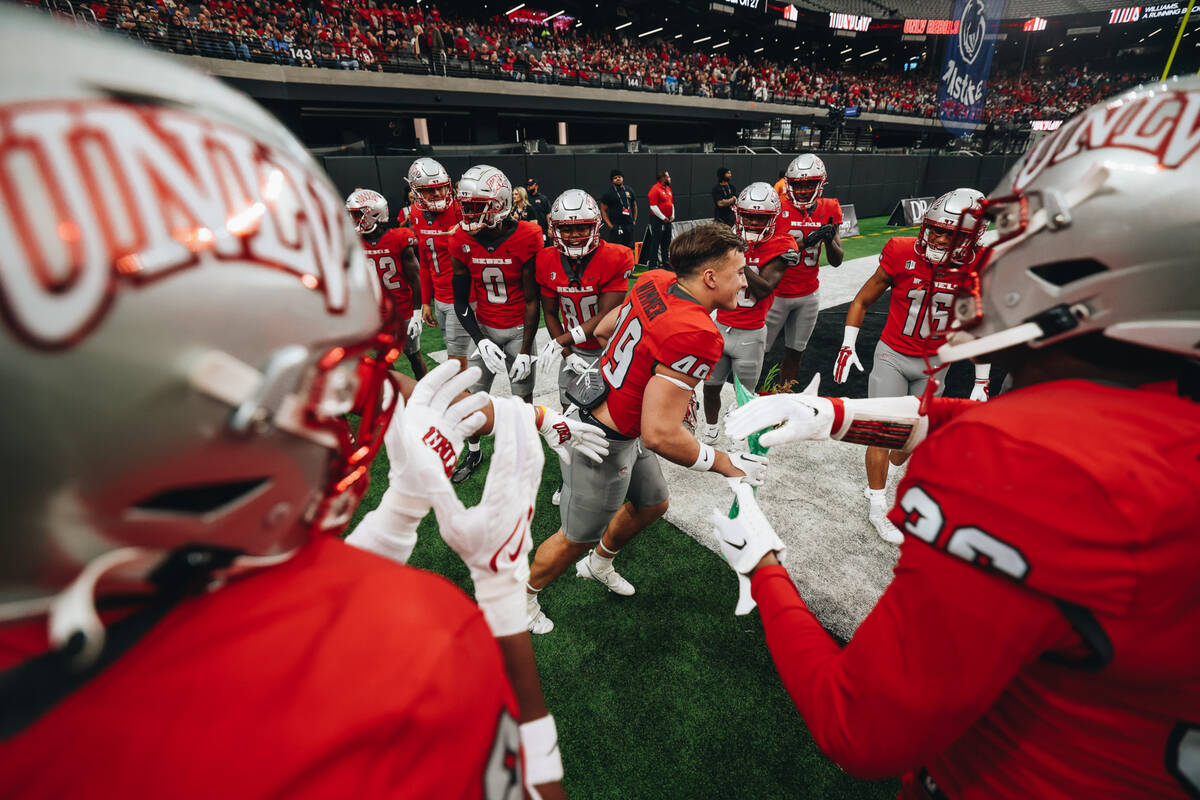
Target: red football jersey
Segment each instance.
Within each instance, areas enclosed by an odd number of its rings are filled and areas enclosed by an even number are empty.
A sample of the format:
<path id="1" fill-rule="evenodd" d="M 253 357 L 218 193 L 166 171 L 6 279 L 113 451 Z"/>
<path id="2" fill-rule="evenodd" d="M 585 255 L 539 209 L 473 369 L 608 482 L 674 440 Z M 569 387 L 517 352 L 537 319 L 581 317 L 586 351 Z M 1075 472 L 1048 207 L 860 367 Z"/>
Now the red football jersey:
<path id="1" fill-rule="evenodd" d="M 736 328 L 748 330 L 756 330 L 764 327 L 766 315 L 773 304 L 774 293 L 761 300 L 757 299 L 747 288 L 740 291 L 738 295 L 738 306 L 735 310 L 718 309 L 716 318 L 719 323 Z M 769 262 L 790 251 L 799 251 L 795 238 L 785 232 L 778 231 L 767 241 L 752 243 L 745 254 L 747 270 L 754 270 L 757 274 Z"/>
<path id="2" fill-rule="evenodd" d="M 953 280 L 934 280 L 932 267 L 915 249 L 916 237 L 895 237 L 887 242 L 880 256 L 880 265 L 893 280 L 887 320 L 880 338 L 895 351 L 910 356 L 933 356 L 944 341 L 944 333 L 951 320 L 954 301 L 960 284 Z"/>
<path id="3" fill-rule="evenodd" d="M 536 222 L 520 221 L 506 235 L 486 245 L 460 228 L 456 228 L 451 235 L 454 258 L 466 264 L 470 272 L 477 306 L 475 312 L 478 321 L 493 328 L 513 328 L 523 325 L 525 315 L 523 277 L 523 265 L 543 249 L 543 236 L 540 226 Z"/>
<path id="4" fill-rule="evenodd" d="M 808 612 L 782 567 L 759 570 L 753 581 L 769 644 L 785 684 L 821 748 L 856 776 L 881 778 L 925 767 L 944 795 L 961 800 L 1012 798 L 1182 798 L 1197 795 L 1195 756 L 1200 728 L 1200 556 L 1195 540 L 1200 521 L 1200 420 L 1196 404 L 1154 387 L 1132 390 L 1066 379 L 1014 391 L 985 403 L 961 406 L 917 447 L 899 486 L 891 520 L 907 534 L 893 582 L 843 650 Z M 910 775 L 903 796 L 921 798 Z"/>
<path id="5" fill-rule="evenodd" d="M 594 252 L 579 262 L 572 262 L 552 246 L 544 248 L 536 257 L 536 276 L 542 296 L 559 298 L 561 320 L 567 329 L 590 320 L 597 313 L 600 294 L 604 292 L 625 292 L 634 267 L 633 252 L 627 247 L 601 240 Z M 599 348 L 599 343 L 593 337 L 578 345 L 590 349 Z"/>
<path id="6" fill-rule="evenodd" d="M 434 299 L 447 303 L 453 303 L 452 274 L 450 251 L 450 234 L 461 219 L 461 214 L 457 202 L 453 202 L 445 211 L 435 214 L 429 214 L 413 206 L 407 208 L 407 222 L 416 235 L 422 291 L 422 303 L 431 305 Z"/>
<path id="7" fill-rule="evenodd" d="M 833 219 L 834 224 L 841 225 L 843 218 L 840 203 L 834 198 L 818 198 L 811 214 L 796 207 L 789 197 L 782 197 L 782 208 L 777 225 L 780 232 L 791 233 L 801 250 L 801 263 L 787 270 L 775 292 L 778 296 L 791 297 L 802 297 L 814 293 L 819 287 L 819 263 L 823 242 L 809 248 L 803 248 L 803 237 Z"/>
<path id="8" fill-rule="evenodd" d="M 666 270 L 651 270 L 639 277 L 619 311 L 612 336 L 601 360 L 601 374 L 610 388 L 606 401 L 609 413 L 620 433 L 632 437 L 640 435 L 643 394 L 656 366 L 660 364 L 699 379 L 706 378 L 723 353 L 723 339 L 708 312 L 698 303 L 684 293 L 675 291 L 676 275 Z"/>
<path id="9" fill-rule="evenodd" d="M 367 235 L 363 235 L 362 240 L 366 256 L 376 271 L 383 289 L 394 300 L 396 319 L 406 319 L 412 316 L 413 289 L 404 276 L 402 266 L 402 254 L 405 248 L 416 244 L 416 238 L 410 229 L 402 227 L 395 227 L 386 230 L 373 244 Z"/>
<path id="10" fill-rule="evenodd" d="M 403 566 L 322 536 L 281 565 L 231 581 L 220 590 L 184 601 L 107 668 L 0 747 L 0 770 L 8 794 L 25 798 L 63 797 L 128 798 L 292 797 L 482 798 L 486 776 L 506 768 L 511 776 L 519 750 L 516 703 L 505 675 L 501 652 L 478 608 L 459 590 L 438 575 Z M 45 618 L 0 626 L 0 667 L 7 668 L 47 649 Z"/>

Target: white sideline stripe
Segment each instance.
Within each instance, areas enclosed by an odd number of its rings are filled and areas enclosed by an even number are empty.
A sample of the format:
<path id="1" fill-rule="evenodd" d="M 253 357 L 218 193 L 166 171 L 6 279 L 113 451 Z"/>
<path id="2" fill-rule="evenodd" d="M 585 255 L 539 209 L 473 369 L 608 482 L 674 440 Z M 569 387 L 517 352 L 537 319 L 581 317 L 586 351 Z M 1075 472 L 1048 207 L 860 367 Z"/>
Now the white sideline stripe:
<path id="1" fill-rule="evenodd" d="M 802 443 L 769 454 L 771 462 L 766 485 L 760 490 L 760 504 L 788 548 L 788 569 L 808 605 L 828 629 L 848 639 L 888 585 L 899 551 L 881 540 L 867 520 L 867 502 L 861 493 L 865 486 L 864 449 L 839 443 Z M 733 496 L 720 476 L 695 472 L 659 459 L 672 496 L 666 520 L 709 549 L 716 551 L 709 520 L 715 505 L 727 511 Z M 879 263 L 876 255 L 844 262 L 840 268 L 821 268 L 821 310 L 849 302 Z M 533 397 L 536 403 L 557 407 L 557 372 L 538 371 Z M 500 397 L 510 394 L 507 377 L 497 376 L 492 393 Z M 733 403 L 733 388 L 727 384 L 722 394 L 722 416 Z M 731 615 L 737 594 L 733 572 L 727 574 Z M 535 353 L 549 338 L 544 328 L 537 333 Z M 889 495 L 893 494 L 899 471 L 892 467 L 889 479 Z M 717 447 L 730 450 L 731 444 L 722 432 Z M 430 354 L 439 363 L 446 359 L 445 349 Z"/>

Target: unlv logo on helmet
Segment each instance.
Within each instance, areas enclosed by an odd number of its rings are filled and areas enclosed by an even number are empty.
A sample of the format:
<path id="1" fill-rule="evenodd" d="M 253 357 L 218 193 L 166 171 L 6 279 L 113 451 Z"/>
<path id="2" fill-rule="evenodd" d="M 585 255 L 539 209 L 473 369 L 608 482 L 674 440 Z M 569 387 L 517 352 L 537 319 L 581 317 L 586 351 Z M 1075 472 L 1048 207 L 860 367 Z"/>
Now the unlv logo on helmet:
<path id="1" fill-rule="evenodd" d="M 242 132 L 184 112 L 104 102 L 54 102 L 0 107 L 0 236 L 0 308 L 8 324 L 28 343 L 45 349 L 70 346 L 100 322 L 119 290 L 132 290 L 206 260 L 258 265 L 292 273 L 308 288 L 322 292 L 329 312 L 341 313 L 347 308 L 345 214 L 327 182 L 300 158 L 250 138 Z"/>
<path id="2" fill-rule="evenodd" d="M 1019 191 L 1030 184 L 1043 170 L 1086 151 L 1107 148 L 1119 148 L 1144 152 L 1156 156 L 1160 167 L 1175 169 L 1188 160 L 1200 146 L 1200 92 L 1135 90 L 1076 117 L 1040 142 L 1030 152 L 1014 178 L 1013 189 Z"/>

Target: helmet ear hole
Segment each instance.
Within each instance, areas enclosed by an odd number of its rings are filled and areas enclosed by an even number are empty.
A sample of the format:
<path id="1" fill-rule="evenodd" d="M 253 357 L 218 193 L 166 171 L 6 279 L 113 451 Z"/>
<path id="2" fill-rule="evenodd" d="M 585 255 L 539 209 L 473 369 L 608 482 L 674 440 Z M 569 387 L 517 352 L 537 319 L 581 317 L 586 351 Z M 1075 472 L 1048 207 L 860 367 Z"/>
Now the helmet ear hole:
<path id="1" fill-rule="evenodd" d="M 1030 272 L 1042 279 L 1058 287 L 1062 287 L 1096 274 L 1107 272 L 1108 268 L 1094 259 L 1085 259 L 1054 262 L 1030 268 Z"/>
<path id="2" fill-rule="evenodd" d="M 139 511 L 179 515 L 199 516 L 212 514 L 237 503 L 255 493 L 271 482 L 267 477 L 252 479 L 174 488 L 165 490 L 144 499 L 135 504 L 134 508 Z"/>

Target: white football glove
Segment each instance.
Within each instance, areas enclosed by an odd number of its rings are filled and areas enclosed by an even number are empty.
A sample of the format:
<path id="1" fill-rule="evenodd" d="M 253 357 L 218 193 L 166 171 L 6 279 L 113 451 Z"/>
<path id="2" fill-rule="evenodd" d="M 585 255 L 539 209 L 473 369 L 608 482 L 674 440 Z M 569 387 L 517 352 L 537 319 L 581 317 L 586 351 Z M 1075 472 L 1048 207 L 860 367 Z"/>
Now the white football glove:
<path id="1" fill-rule="evenodd" d="M 768 428 L 772 428 L 759 437 L 760 445 L 767 447 L 807 440 L 821 440 L 830 438 L 834 415 L 833 405 L 828 399 L 817 396 L 820 378 L 817 374 L 802 394 L 780 394 L 760 396 L 731 412 L 726 419 L 726 433 L 734 440 L 743 439 L 756 432 Z"/>
<path id="2" fill-rule="evenodd" d="M 834 369 L 834 379 L 836 383 L 844 383 L 850 375 L 851 367 L 856 368 L 861 372 L 863 367 L 855 351 L 856 340 L 859 331 L 858 327 L 847 325 L 844 332 L 844 341 L 836 359 Z"/>
<path id="3" fill-rule="evenodd" d="M 567 416 L 555 410 L 542 406 L 538 406 L 543 418 L 538 430 L 552 450 L 556 452 L 564 464 L 571 464 L 572 450 L 599 464 L 609 452 L 608 439 L 598 427 Z"/>
<path id="4" fill-rule="evenodd" d="M 346 540 L 350 544 L 402 563 L 407 562 L 417 541 L 417 527 L 429 509 L 428 489 L 438 485 L 453 468 L 467 436 L 473 435 L 487 420 L 481 410 L 489 401 L 487 394 L 479 393 L 455 403 L 455 398 L 478 380 L 481 373 L 476 366 L 459 373 L 458 361 L 449 360 L 430 372 L 415 387 L 407 403 L 399 402 L 384 436 L 389 463 L 389 485 L 378 507 L 367 514 Z"/>
<path id="5" fill-rule="evenodd" d="M 514 359 L 514 363 L 509 371 L 510 382 L 521 382 L 529 376 L 533 366 L 534 361 L 532 355 L 521 353 Z"/>
<path id="6" fill-rule="evenodd" d="M 595 364 L 595 360 L 589 361 L 583 357 L 573 352 L 566 357 L 564 362 L 567 370 L 579 375 L 583 374 L 594 368 Z"/>
<path id="7" fill-rule="evenodd" d="M 765 480 L 768 464 L 768 458 L 764 455 L 758 455 L 742 452 L 728 454 L 732 465 L 743 472 L 745 475 L 736 479 L 753 487 L 762 486 Z"/>
<path id="8" fill-rule="evenodd" d="M 989 390 L 990 378 L 990 364 L 986 363 L 977 363 L 974 365 L 975 375 L 974 385 L 969 399 L 976 401 L 984 402 L 988 400 L 990 396 Z"/>
<path id="9" fill-rule="evenodd" d="M 409 321 L 407 329 L 407 334 L 409 338 L 419 339 L 422 333 L 423 326 L 421 315 L 414 313 Z"/>
<path id="10" fill-rule="evenodd" d="M 774 552 L 782 563 L 786 554 L 786 548 L 763 514 L 754 495 L 752 487 L 740 479 L 729 479 L 729 484 L 734 490 L 739 506 L 737 517 L 730 519 L 726 513 L 713 509 L 714 534 L 722 555 L 738 575 L 739 587 L 748 586 L 750 574 L 761 559 L 769 552 Z M 740 616 L 748 613 L 756 606 L 746 590 L 741 593 L 745 600 L 740 599 L 735 613 Z"/>
<path id="11" fill-rule="evenodd" d="M 540 350 L 537 359 L 543 370 L 548 370 L 553 369 L 556 363 L 562 356 L 563 345 L 558 344 L 552 337 L 549 342 Z"/>
<path id="12" fill-rule="evenodd" d="M 479 355 L 487 369 L 494 374 L 502 374 L 506 372 L 505 353 L 501 347 L 489 339 L 484 338 L 479 341 L 475 351 L 470 355 L 473 357 Z"/>
<path id="13" fill-rule="evenodd" d="M 532 539 L 530 530 L 544 459 L 534 420 L 533 408 L 518 398 L 493 398 L 495 447 L 481 501 L 468 510 L 458 498 L 447 478 L 438 470 L 437 488 L 429 493 L 443 539 L 466 563 L 475 586 L 476 600 L 495 637 L 514 635 L 527 631 L 525 596 Z"/>

